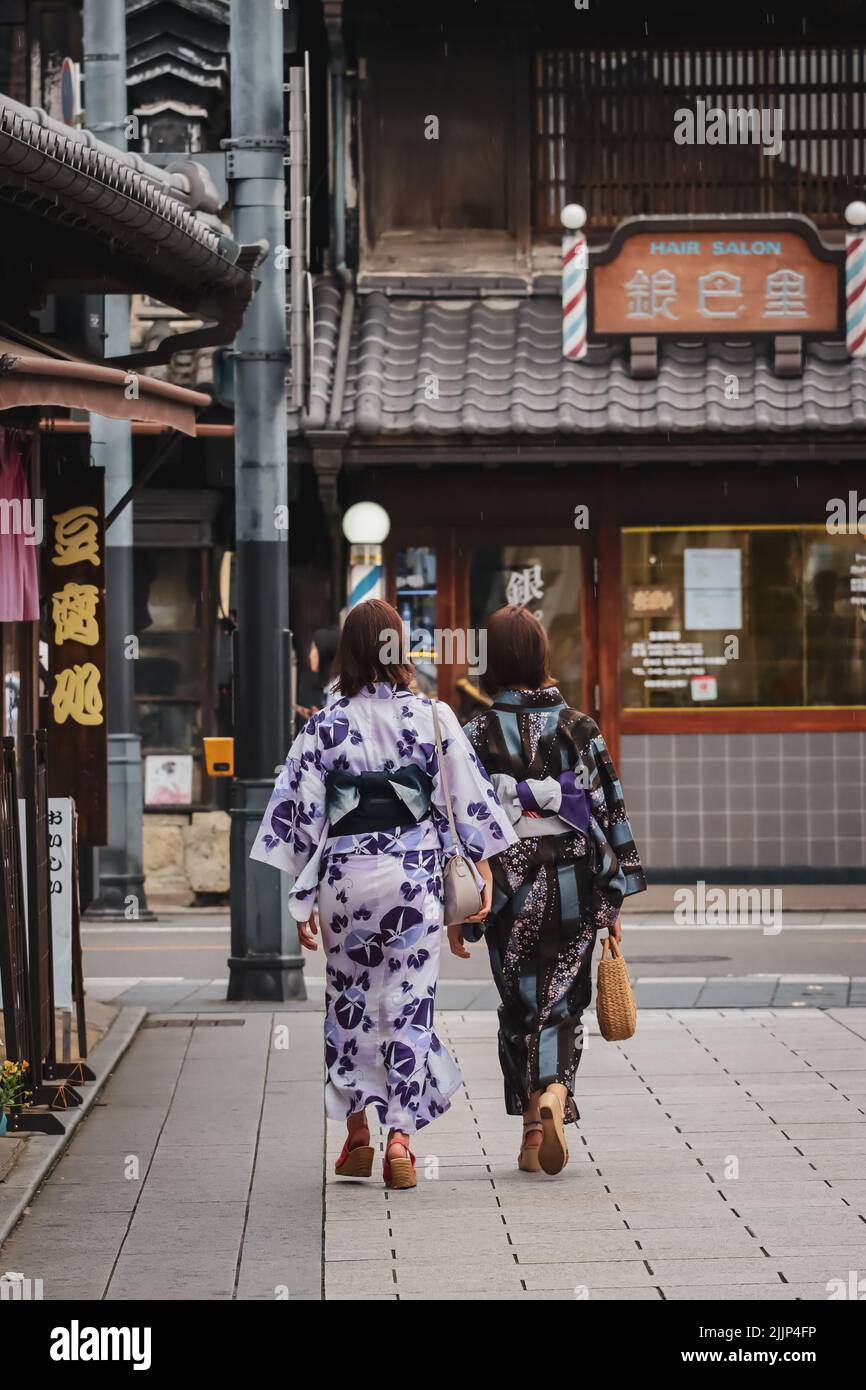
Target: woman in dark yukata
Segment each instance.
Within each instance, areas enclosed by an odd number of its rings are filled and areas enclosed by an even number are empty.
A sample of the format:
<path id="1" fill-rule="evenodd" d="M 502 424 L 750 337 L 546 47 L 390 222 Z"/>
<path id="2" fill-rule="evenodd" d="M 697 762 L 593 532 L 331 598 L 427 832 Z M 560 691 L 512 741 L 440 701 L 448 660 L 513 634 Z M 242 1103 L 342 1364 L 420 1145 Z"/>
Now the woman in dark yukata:
<path id="1" fill-rule="evenodd" d="M 464 942 L 485 934 L 495 982 L 501 998 L 498 1039 L 507 1113 L 523 1116 L 523 1137 L 517 1164 L 523 1171 L 559 1173 L 569 1159 L 564 1125 L 579 1118 L 574 1101 L 574 1081 L 582 1050 L 582 1014 L 591 999 L 591 963 L 597 931 L 605 928 L 618 942 L 622 899 L 647 887 L 616 773 L 598 726 L 589 716 L 568 707 L 549 675 L 549 640 L 539 621 L 526 608 L 511 606 L 496 611 L 488 621 L 487 669 L 480 683 L 494 703 L 467 723 L 464 729 L 512 822 L 519 839 L 492 859 L 493 891 L 491 910 L 483 925 L 448 928 L 450 948 L 457 956 L 468 957 Z"/>

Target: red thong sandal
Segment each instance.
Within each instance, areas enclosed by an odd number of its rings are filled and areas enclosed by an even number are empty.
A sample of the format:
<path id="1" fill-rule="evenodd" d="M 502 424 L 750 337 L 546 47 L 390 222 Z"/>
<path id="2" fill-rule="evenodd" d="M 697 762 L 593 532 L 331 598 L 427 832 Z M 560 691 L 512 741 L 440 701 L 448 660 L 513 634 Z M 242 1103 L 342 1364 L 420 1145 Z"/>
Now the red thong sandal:
<path id="1" fill-rule="evenodd" d="M 347 1135 L 343 1148 L 335 1164 L 335 1175 L 343 1177 L 368 1178 L 372 1176 L 374 1149 L 368 1144 L 360 1144 L 350 1147 L 351 1140 L 359 1134 L 365 1134 L 369 1141 L 369 1131 L 362 1127 L 358 1127 L 351 1136 Z"/>
<path id="2" fill-rule="evenodd" d="M 417 1187 L 417 1177 L 415 1169 L 416 1160 L 407 1143 L 400 1139 L 390 1137 L 386 1149 L 386 1154 L 383 1164 L 383 1174 L 385 1186 L 393 1190 L 405 1190 Z M 405 1156 L 388 1157 L 390 1150 L 395 1147 L 405 1150 Z"/>

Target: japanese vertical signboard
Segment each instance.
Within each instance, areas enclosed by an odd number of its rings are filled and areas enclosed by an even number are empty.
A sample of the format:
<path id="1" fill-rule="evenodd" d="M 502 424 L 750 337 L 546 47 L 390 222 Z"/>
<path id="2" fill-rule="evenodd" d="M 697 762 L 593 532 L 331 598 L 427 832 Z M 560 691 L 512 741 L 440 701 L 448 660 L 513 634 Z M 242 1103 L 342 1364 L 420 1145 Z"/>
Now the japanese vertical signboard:
<path id="1" fill-rule="evenodd" d="M 104 845 L 107 839 L 107 740 L 105 679 L 105 543 L 103 470 L 90 467 L 72 472 L 64 471 L 50 488 L 47 533 L 45 588 L 48 598 L 49 694 L 49 775 L 51 796 L 72 796 L 77 809 L 81 844 Z"/>
<path id="2" fill-rule="evenodd" d="M 703 339 L 712 336 L 753 338 L 767 335 L 844 336 L 843 250 L 823 243 L 815 227 L 805 218 L 793 214 L 775 218 L 634 218 L 622 223 L 607 246 L 591 254 L 590 336 L 599 339 L 645 335 Z"/>
<path id="3" fill-rule="evenodd" d="M 48 803 L 51 942 L 53 963 L 54 1006 L 58 1009 L 72 1009 L 72 942 L 73 898 L 72 862 L 73 854 L 73 808 L 71 798 L 51 798 Z M 29 916 L 30 909 L 27 868 L 28 844 L 26 825 L 25 801 L 19 798 L 18 807 L 22 865 L 25 917 Z"/>
<path id="4" fill-rule="evenodd" d="M 73 851 L 73 805 L 70 798 L 49 798 L 48 805 L 52 940 L 54 975 L 54 1002 L 57 1009 L 72 1009 L 72 993 L 73 878 L 72 873 Z"/>

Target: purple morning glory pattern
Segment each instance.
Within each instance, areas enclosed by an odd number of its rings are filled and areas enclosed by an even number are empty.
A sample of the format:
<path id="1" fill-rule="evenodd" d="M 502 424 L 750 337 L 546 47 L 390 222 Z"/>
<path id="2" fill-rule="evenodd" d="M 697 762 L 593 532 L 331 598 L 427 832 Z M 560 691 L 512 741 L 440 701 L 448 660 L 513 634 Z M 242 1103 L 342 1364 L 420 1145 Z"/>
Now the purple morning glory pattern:
<path id="1" fill-rule="evenodd" d="M 380 683 L 351 699 L 337 698 L 310 720 L 292 746 L 265 813 L 250 857 L 291 874 L 290 911 L 303 921 L 317 905 L 326 970 L 325 1064 L 327 1114 L 337 1120 L 372 1105 L 383 1124 L 412 1133 L 446 1111 L 462 1078 L 434 1029 L 434 1013 L 443 919 L 442 860 L 458 848 L 451 841 L 435 744 L 430 700 Z M 355 773 L 396 769 L 415 764 L 433 779 L 430 815 L 405 829 L 333 836 L 327 818 L 325 778 L 334 769 Z M 464 852 L 475 861 L 501 852 L 517 838 L 485 772 L 448 705 L 438 704 L 452 808 Z"/>

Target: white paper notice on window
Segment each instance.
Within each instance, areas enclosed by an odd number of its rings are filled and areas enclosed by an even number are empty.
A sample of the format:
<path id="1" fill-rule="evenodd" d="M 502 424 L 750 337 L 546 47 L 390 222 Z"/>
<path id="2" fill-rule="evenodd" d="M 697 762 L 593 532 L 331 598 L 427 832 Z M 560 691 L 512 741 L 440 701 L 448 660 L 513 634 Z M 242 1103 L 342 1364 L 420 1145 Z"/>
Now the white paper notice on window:
<path id="1" fill-rule="evenodd" d="M 688 630 L 715 630 L 730 631 L 739 630 L 742 625 L 742 556 L 739 548 L 701 548 L 684 550 L 684 584 L 685 596 L 684 627 Z"/>

